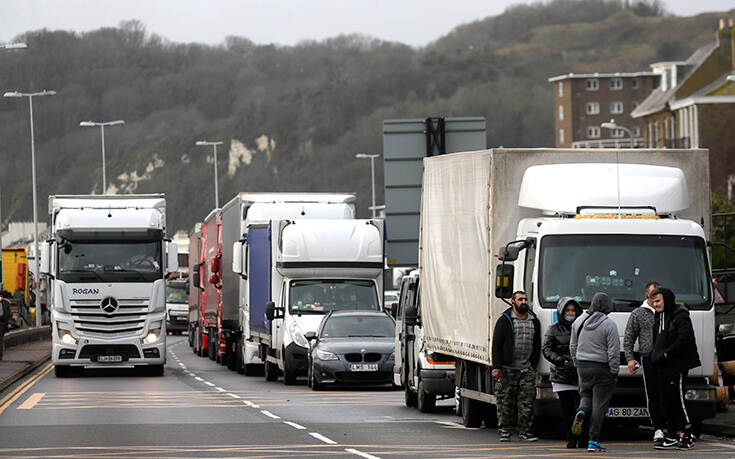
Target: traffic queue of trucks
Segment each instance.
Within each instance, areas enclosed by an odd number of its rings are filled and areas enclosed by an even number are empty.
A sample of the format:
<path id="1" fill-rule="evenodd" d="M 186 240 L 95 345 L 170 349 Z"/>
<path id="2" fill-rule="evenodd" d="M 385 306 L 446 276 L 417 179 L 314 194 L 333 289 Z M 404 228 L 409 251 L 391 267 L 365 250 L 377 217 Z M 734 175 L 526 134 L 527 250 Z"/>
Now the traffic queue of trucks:
<path id="1" fill-rule="evenodd" d="M 555 305 L 560 297 L 571 296 L 586 306 L 597 291 L 611 296 L 615 308 L 611 315 L 622 337 L 630 311 L 640 304 L 645 284 L 654 280 L 671 289 L 690 311 L 702 365 L 688 373 L 686 400 L 695 424 L 715 414 L 714 390 L 706 378 L 711 377 L 714 360 L 714 309 L 707 241 L 710 229 L 709 165 L 707 150 L 632 150 L 494 149 L 424 158 L 420 219 L 419 267 L 403 279 L 398 304 L 390 311 L 396 320 L 394 384 L 405 388 L 406 404 L 428 412 L 438 399 L 457 395 L 465 426 L 496 423 L 495 397 L 491 355 L 493 328 L 513 291 L 524 290 L 543 331 L 557 320 Z M 53 360 L 59 377 L 70 373 L 75 367 L 147 365 L 161 375 L 165 361 L 166 322 L 173 328 L 174 310 L 187 308 L 187 330 L 193 351 L 248 375 L 262 372 L 270 382 L 282 374 L 285 385 L 308 373 L 310 342 L 327 312 L 339 310 L 384 311 L 385 222 L 356 219 L 353 194 L 240 193 L 194 226 L 189 235 L 189 278 L 176 287 L 188 292 L 188 305 L 166 310 L 165 278 L 177 269 L 177 244 L 165 244 L 165 200 L 162 195 L 118 196 L 51 196 L 49 205 L 52 234 L 42 250 L 42 272 L 49 274 L 53 332 Z M 619 422 L 643 422 L 647 415 L 641 374 L 631 374 L 621 355 L 619 380 L 608 417 Z M 549 363 L 540 361 L 535 414 L 541 419 L 559 415 L 558 402 L 549 382 Z"/>

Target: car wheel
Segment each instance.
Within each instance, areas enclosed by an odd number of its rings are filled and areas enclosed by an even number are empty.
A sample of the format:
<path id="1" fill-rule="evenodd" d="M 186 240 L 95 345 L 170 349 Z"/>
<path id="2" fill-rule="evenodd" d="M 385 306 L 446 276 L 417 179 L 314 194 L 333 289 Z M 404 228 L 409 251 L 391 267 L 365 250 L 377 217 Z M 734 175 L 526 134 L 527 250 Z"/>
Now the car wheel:
<path id="1" fill-rule="evenodd" d="M 411 389 L 407 384 L 404 389 L 405 389 L 404 394 L 405 401 L 405 405 L 408 407 L 416 407 L 417 405 L 417 394 L 413 391 Z"/>
<path id="2" fill-rule="evenodd" d="M 310 375 L 309 380 L 309 384 L 312 390 L 316 391 L 320 391 L 324 388 L 323 384 L 322 384 L 317 380 L 314 369 L 312 364 L 312 366 L 310 366 L 309 375 Z"/>
<path id="3" fill-rule="evenodd" d="M 435 408 L 436 402 L 436 398 L 434 394 L 427 392 L 424 388 L 424 381 L 420 378 L 417 390 L 417 407 L 420 412 L 424 413 L 431 412 Z"/>

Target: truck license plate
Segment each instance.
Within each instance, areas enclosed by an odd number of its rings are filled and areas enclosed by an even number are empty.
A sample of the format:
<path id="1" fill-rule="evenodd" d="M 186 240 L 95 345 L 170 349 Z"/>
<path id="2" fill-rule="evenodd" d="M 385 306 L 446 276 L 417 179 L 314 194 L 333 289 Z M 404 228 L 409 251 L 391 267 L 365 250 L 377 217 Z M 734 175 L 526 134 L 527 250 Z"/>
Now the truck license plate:
<path id="1" fill-rule="evenodd" d="M 378 364 L 350 364 L 349 366 L 349 370 L 352 371 L 377 371 L 378 369 Z"/>
<path id="2" fill-rule="evenodd" d="M 123 360 L 122 356 L 118 355 L 108 355 L 104 356 L 98 356 L 97 358 L 97 362 L 103 363 L 107 363 L 122 362 Z"/>
<path id="3" fill-rule="evenodd" d="M 645 418 L 649 417 L 648 409 L 644 407 L 609 407 L 607 413 L 607 417 L 612 418 Z"/>

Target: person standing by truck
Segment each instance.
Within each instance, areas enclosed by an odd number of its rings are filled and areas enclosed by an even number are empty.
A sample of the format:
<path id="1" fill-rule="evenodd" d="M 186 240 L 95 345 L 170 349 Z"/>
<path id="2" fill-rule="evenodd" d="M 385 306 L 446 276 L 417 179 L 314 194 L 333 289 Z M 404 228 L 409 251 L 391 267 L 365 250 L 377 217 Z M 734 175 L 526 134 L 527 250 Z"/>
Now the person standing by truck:
<path id="1" fill-rule="evenodd" d="M 584 421 L 589 418 L 589 432 L 588 451 L 593 452 L 606 451 L 600 442 L 600 436 L 605 414 L 613 396 L 619 365 L 620 344 L 617 326 L 607 315 L 613 310 L 613 302 L 606 293 L 596 293 L 593 297 L 589 309 L 572 326 L 570 345 L 570 352 L 574 363 L 578 370 L 580 393 L 580 406 L 572 424 L 572 433 L 576 435 L 582 434 Z"/>
<path id="2" fill-rule="evenodd" d="M 632 311 L 626 326 L 623 343 L 624 351 L 629 371 L 634 374 L 642 365 L 644 388 L 646 395 L 647 407 L 650 419 L 655 432 L 653 441 L 655 447 L 663 443 L 664 439 L 663 431 L 664 423 L 661 418 L 656 391 L 656 372 L 650 358 L 650 354 L 653 348 L 653 326 L 655 314 L 655 310 L 652 305 L 651 293 L 662 286 L 656 282 L 649 282 L 646 286 L 645 295 L 646 299 L 639 307 Z M 634 345 L 637 339 L 639 347 L 640 363 L 636 358 L 634 351 Z"/>
<path id="3" fill-rule="evenodd" d="M 581 305 L 575 300 L 569 297 L 562 297 L 557 304 L 557 321 L 547 328 L 542 349 L 543 356 L 552 364 L 550 375 L 553 390 L 559 398 L 562 410 L 562 425 L 567 426 L 571 425 L 580 401 L 577 370 L 572 361 L 570 350 L 571 327 L 576 318 L 580 316 L 582 312 Z M 567 428 L 567 448 L 587 447 L 587 439 L 580 435 L 575 435 Z"/>
<path id="4" fill-rule="evenodd" d="M 512 307 L 507 309 L 497 321 L 494 328 L 492 347 L 492 358 L 493 364 L 492 377 L 496 379 L 495 389 L 497 402 L 500 441 L 510 441 L 512 427 L 515 423 L 518 427 L 519 439 L 526 441 L 535 441 L 539 439 L 532 433 L 533 411 L 536 389 L 537 366 L 541 351 L 540 322 L 533 313 L 529 311 L 528 295 L 522 291 L 515 291 L 510 299 Z M 512 421 L 517 410 L 517 423 Z"/>
<path id="5" fill-rule="evenodd" d="M 661 288 L 652 292 L 653 305 L 656 310 L 654 322 L 654 343 L 651 359 L 657 371 L 656 387 L 663 419 L 667 419 L 668 429 L 666 437 L 660 446 L 655 446 L 656 449 L 667 449 L 671 448 L 688 449 L 694 447 L 694 437 L 691 432 L 691 422 L 685 404 L 685 391 L 684 382 L 690 369 L 701 366 L 694 332 L 689 312 L 684 306 L 676 304 L 674 292 L 666 288 Z"/>

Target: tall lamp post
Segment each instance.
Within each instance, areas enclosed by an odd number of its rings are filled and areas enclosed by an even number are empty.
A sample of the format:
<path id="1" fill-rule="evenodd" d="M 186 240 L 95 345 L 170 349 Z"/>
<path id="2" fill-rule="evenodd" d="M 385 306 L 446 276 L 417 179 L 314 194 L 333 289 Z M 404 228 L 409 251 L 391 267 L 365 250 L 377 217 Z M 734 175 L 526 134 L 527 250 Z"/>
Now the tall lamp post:
<path id="1" fill-rule="evenodd" d="M 617 125 L 614 119 L 612 119 L 608 122 L 603 122 L 601 125 L 602 128 L 613 130 L 618 129 L 622 130 L 627 133 L 630 137 L 630 142 L 631 148 L 635 148 L 634 136 L 631 130 L 623 126 Z"/>
<path id="2" fill-rule="evenodd" d="M 215 196 L 215 208 L 219 208 L 218 189 L 217 159 L 217 146 L 222 144 L 224 142 L 218 141 L 197 141 L 195 144 L 198 146 L 213 146 L 214 160 L 214 174 Z"/>
<path id="3" fill-rule="evenodd" d="M 107 189 L 106 184 L 106 171 L 105 148 L 105 139 L 104 128 L 107 126 L 112 126 L 125 124 L 125 120 L 116 120 L 114 121 L 104 122 L 84 121 L 80 122 L 79 126 L 86 127 L 100 127 L 101 131 L 102 155 L 102 177 L 103 181 L 102 186 L 102 194 L 106 194 Z"/>
<path id="4" fill-rule="evenodd" d="M 371 206 L 372 214 L 372 219 L 376 218 L 376 213 L 375 190 L 375 173 L 374 162 L 375 158 L 379 157 L 379 154 L 371 154 L 373 155 L 368 154 L 360 153 L 355 155 L 355 157 L 361 159 L 365 159 L 369 158 L 371 162 L 371 170 L 372 192 L 372 208 Z"/>
<path id="5" fill-rule="evenodd" d="M 35 307 L 36 313 L 35 318 L 36 326 L 40 327 L 42 323 L 40 307 L 40 282 L 39 259 L 40 254 L 38 240 L 37 196 L 36 185 L 35 150 L 33 114 L 33 97 L 48 96 L 56 95 L 56 92 L 52 90 L 45 90 L 34 93 L 6 92 L 3 97 L 16 98 L 27 97 L 29 102 L 29 113 L 30 123 L 31 145 L 32 175 L 33 203 L 34 237 L 34 254 L 36 278 L 35 281 Z"/>

